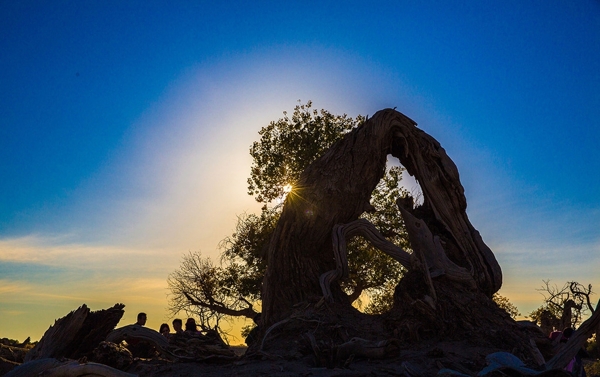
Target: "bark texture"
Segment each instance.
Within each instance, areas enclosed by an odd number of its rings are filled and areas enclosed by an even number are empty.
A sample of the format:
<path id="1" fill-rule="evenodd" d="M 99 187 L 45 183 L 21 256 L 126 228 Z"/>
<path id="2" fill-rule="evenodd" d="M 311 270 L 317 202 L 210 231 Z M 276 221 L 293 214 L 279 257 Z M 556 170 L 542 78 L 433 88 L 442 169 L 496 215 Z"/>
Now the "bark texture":
<path id="1" fill-rule="evenodd" d="M 323 295 L 320 278 L 323 274 L 338 269 L 331 242 L 334 225 L 352 223 L 370 206 L 371 193 L 384 174 L 388 154 L 395 156 L 418 181 L 423 191 L 424 204 L 416 210 L 405 206 L 405 212 L 423 223 L 432 235 L 430 241 L 422 237 L 417 232 L 409 233 L 412 241 L 432 244 L 421 248 L 420 257 L 429 259 L 429 266 L 445 267 L 444 273 L 470 282 L 472 289 L 488 297 L 500 288 L 502 280 L 501 270 L 494 256 L 466 215 L 466 201 L 456 166 L 436 140 L 416 127 L 416 123 L 404 115 L 392 109 L 386 109 L 378 112 L 365 123 L 345 136 L 303 172 L 298 185 L 288 196 L 268 249 L 268 265 L 263 288 L 263 323 L 269 325 L 288 317 L 301 302 L 317 302 Z M 331 299 L 338 304 L 351 305 L 336 283 L 331 285 Z"/>

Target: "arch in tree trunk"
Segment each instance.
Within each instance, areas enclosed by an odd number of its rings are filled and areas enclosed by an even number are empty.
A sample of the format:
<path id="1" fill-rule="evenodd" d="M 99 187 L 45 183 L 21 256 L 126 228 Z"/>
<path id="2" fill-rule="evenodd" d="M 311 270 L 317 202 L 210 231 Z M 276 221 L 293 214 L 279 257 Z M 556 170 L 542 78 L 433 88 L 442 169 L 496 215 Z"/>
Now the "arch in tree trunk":
<path id="1" fill-rule="evenodd" d="M 370 205 L 371 193 L 384 174 L 388 154 L 398 158 L 407 171 L 417 179 L 423 191 L 424 203 L 416 209 L 406 203 L 399 203 L 413 249 L 417 248 L 429 267 L 457 266 L 444 273 L 459 275 L 470 282 L 470 289 L 490 297 L 500 288 L 502 281 L 501 269 L 492 252 L 483 241 L 479 233 L 471 224 L 466 213 L 466 200 L 456 166 L 435 139 L 416 127 L 416 123 L 401 113 L 390 108 L 378 112 L 361 126 L 349 133 L 306 169 L 301 176 L 297 187 L 287 196 L 282 213 L 269 245 L 268 264 L 263 287 L 263 323 L 269 325 L 286 318 L 300 302 L 318 302 L 323 296 L 320 278 L 324 274 L 337 268 L 331 239 L 334 226 L 354 222 Z M 331 299 L 339 305 L 350 306 L 347 297 L 335 282 L 331 287 Z"/>

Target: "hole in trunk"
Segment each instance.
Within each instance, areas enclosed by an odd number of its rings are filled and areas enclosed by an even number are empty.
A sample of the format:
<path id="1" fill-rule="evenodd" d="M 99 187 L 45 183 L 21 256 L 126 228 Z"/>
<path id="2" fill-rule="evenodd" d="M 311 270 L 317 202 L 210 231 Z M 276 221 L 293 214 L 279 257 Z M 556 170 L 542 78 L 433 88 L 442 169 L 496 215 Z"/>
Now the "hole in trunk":
<path id="1" fill-rule="evenodd" d="M 373 315 L 387 312 L 392 309 L 394 289 L 405 273 L 405 269 L 400 263 L 372 245 L 362 237 L 358 236 L 349 240 L 347 248 L 350 277 L 341 283 L 342 287 L 349 297 L 354 307 L 364 313 Z M 386 173 L 373 192 L 371 198 L 371 204 L 374 210 L 363 213 L 360 217 L 366 219 L 372 223 L 386 239 L 407 252 L 412 252 L 404 224 L 395 202 L 398 197 L 413 197 L 413 201 L 418 205 L 424 202 L 420 187 L 414 178 L 409 176 L 398 160 L 390 155 L 386 167 Z M 410 177 L 407 182 L 405 177 Z"/>

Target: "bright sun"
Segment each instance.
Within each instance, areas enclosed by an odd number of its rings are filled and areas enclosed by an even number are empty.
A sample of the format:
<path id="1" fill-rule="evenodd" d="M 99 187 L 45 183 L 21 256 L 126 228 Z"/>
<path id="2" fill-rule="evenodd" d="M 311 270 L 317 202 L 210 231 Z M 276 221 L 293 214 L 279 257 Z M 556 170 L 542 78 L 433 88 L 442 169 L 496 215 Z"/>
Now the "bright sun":
<path id="1" fill-rule="evenodd" d="M 289 184 L 288 184 L 283 187 L 283 194 L 280 199 L 277 200 L 278 203 L 281 204 L 284 202 L 288 194 L 293 190 L 293 186 Z"/>

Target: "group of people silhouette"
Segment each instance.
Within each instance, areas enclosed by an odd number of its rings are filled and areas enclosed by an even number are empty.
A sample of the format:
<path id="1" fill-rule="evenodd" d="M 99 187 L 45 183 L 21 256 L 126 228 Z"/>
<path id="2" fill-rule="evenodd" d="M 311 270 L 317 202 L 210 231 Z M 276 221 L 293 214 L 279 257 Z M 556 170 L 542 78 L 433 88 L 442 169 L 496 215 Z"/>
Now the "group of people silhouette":
<path id="1" fill-rule="evenodd" d="M 182 319 L 177 318 L 172 321 L 173 331 L 175 332 L 171 333 L 171 329 L 167 323 L 160 324 L 159 332 L 168 339 L 172 334 L 182 333 L 185 332 L 192 335 L 196 334 L 200 334 L 200 332 L 194 318 L 188 318 L 185 325 L 185 331 L 183 328 L 183 323 Z M 134 325 L 145 326 L 147 319 L 147 313 L 142 312 L 137 315 L 137 321 Z"/>

